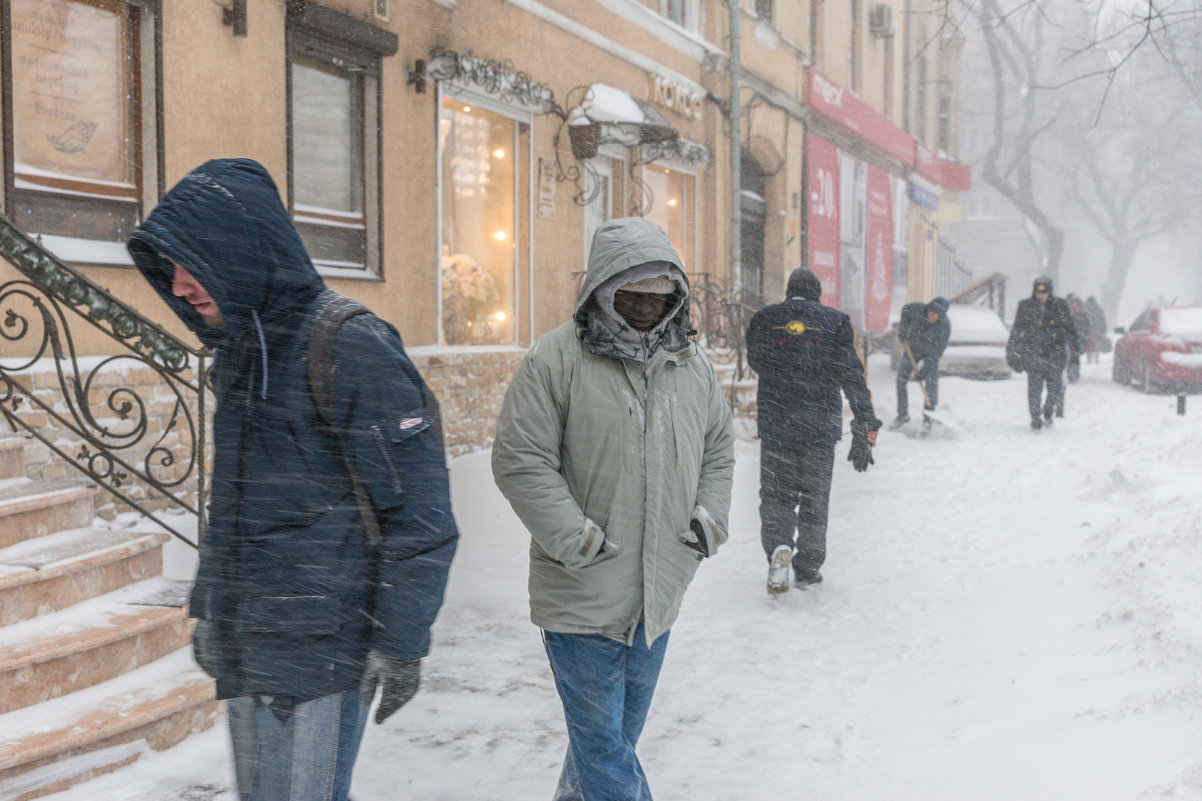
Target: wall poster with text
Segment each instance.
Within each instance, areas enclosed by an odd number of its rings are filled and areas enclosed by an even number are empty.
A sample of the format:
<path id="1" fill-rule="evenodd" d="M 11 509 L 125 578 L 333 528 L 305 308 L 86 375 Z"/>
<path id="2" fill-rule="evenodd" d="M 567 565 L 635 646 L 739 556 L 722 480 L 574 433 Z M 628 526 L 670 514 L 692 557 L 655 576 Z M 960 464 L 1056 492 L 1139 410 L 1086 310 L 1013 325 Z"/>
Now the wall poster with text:
<path id="1" fill-rule="evenodd" d="M 893 225 L 891 179 L 887 171 L 872 165 L 867 166 L 867 211 L 865 291 L 865 329 L 869 331 L 880 331 L 888 328 L 892 296 L 893 276 Z"/>
<path id="2" fill-rule="evenodd" d="M 806 133 L 806 182 L 808 237 L 807 265 L 822 281 L 823 292 L 821 300 L 826 305 L 837 307 L 839 302 L 840 258 L 839 169 L 838 147 L 810 131 Z"/>
<path id="3" fill-rule="evenodd" d="M 17 175 L 51 187 L 64 180 L 130 185 L 134 182 L 132 73 L 133 52 L 128 29 L 128 5 L 110 0 L 87 4 L 68 0 L 11 0 L 14 147 Z"/>

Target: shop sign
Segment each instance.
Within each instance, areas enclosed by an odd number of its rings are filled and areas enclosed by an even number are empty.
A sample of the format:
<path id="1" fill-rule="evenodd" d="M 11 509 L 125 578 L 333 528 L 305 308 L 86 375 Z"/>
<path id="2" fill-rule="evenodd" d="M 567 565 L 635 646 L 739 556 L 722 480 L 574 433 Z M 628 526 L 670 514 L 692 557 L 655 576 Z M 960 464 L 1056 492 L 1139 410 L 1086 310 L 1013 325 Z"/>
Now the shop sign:
<path id="1" fill-rule="evenodd" d="M 933 211 L 938 209 L 939 199 L 938 195 L 923 187 L 911 181 L 908 185 L 908 190 L 910 199 L 919 205 L 925 208 Z"/>
<path id="2" fill-rule="evenodd" d="M 809 68 L 808 104 L 811 108 L 841 125 L 896 159 L 906 164 L 911 164 L 914 158 L 915 139 L 871 106 L 815 69 Z"/>
<path id="3" fill-rule="evenodd" d="M 823 289 L 821 300 L 826 305 L 837 307 L 839 298 L 840 233 L 839 162 L 837 147 L 814 133 L 806 132 L 806 167 L 808 242 L 807 262 L 809 267 L 821 280 Z"/>
<path id="4" fill-rule="evenodd" d="M 662 76 L 654 75 L 650 77 L 650 91 L 651 101 L 656 105 L 695 120 L 700 120 L 703 100 L 703 96 L 677 81 Z"/>
<path id="5" fill-rule="evenodd" d="M 882 331 L 889 327 L 889 318 L 892 296 L 893 270 L 893 228 L 891 178 L 887 172 L 873 165 L 867 165 L 867 230 L 865 328 L 870 331 Z"/>
<path id="6" fill-rule="evenodd" d="M 11 3 L 13 85 L 24 89 L 13 93 L 15 160 L 20 165 L 86 180 L 122 183 L 131 182 L 126 139 L 130 128 L 125 71 L 128 58 L 123 45 L 121 15 L 105 8 L 62 0 L 21 0 Z"/>

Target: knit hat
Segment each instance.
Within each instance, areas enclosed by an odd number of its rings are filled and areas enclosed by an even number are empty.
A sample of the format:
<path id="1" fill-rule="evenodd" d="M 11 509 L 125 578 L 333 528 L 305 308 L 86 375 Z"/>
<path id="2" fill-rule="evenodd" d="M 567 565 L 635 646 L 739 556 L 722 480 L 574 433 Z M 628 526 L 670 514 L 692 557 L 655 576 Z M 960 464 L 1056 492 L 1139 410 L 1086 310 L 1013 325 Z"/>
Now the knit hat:
<path id="1" fill-rule="evenodd" d="M 1042 276 L 1035 279 L 1033 287 L 1033 292 L 1043 292 L 1045 291 L 1052 295 L 1053 289 L 1052 278 Z"/>
<path id="2" fill-rule="evenodd" d="M 671 294 L 677 290 L 677 282 L 666 276 L 655 276 L 625 284 L 619 287 L 619 291 L 655 294 Z"/>
<path id="3" fill-rule="evenodd" d="M 800 297 L 811 300 L 818 300 L 822 293 L 822 284 L 818 276 L 806 267 L 799 267 L 792 272 L 789 278 L 787 286 L 787 293 L 789 297 Z"/>
<path id="4" fill-rule="evenodd" d="M 946 315 L 950 303 L 944 297 L 940 296 L 933 299 L 926 307 L 929 310 L 934 312 L 942 317 Z"/>

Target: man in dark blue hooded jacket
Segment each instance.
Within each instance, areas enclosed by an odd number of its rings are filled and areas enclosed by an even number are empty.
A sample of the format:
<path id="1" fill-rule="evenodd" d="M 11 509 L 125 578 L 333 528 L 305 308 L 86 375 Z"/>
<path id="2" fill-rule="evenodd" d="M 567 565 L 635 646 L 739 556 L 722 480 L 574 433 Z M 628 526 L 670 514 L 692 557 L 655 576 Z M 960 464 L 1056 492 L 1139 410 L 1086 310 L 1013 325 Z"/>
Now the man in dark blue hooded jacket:
<path id="1" fill-rule="evenodd" d="M 924 413 L 934 411 L 938 400 L 938 385 L 939 361 L 948 344 L 950 336 L 950 323 L 947 316 L 949 303 L 944 297 L 936 297 L 929 303 L 913 302 L 903 306 L 898 327 L 898 336 L 902 349 L 896 380 L 898 417 L 891 423 L 890 428 L 899 428 L 909 421 L 907 385 L 913 372 L 919 381 L 924 382 Z"/>
<path id="2" fill-rule="evenodd" d="M 333 343 L 333 434 L 322 425 L 306 372 L 307 339 L 315 314 L 331 297 L 309 259 L 268 172 L 254 160 L 225 159 L 207 162 L 191 172 L 165 196 L 127 244 L 137 267 L 178 316 L 216 353 L 211 378 L 217 401 L 213 419 L 214 458 L 210 518 L 190 602 L 197 662 L 217 680 L 217 695 L 227 703 L 240 798 L 267 801 L 299 798 L 344 800 L 376 685 L 383 686 L 378 723 L 414 696 L 457 541 L 437 408 L 392 327 L 370 313 L 347 319 Z M 369 543 L 344 455 L 358 470 L 378 523 L 380 542 Z"/>
<path id="3" fill-rule="evenodd" d="M 746 335 L 749 365 L 758 373 L 757 423 L 761 444 L 761 541 L 769 561 L 768 593 L 776 596 L 788 590 L 791 565 L 794 583 L 802 587 L 822 581 L 819 569 L 825 561 L 829 493 L 832 479 L 835 443 L 842 437 L 842 394 L 846 396 L 853 415 L 851 426 L 853 441 L 848 458 L 859 472 L 873 462 L 871 453 L 881 421 L 876 418 L 849 316 L 820 303 L 821 282 L 813 272 L 803 266 L 790 274 L 786 301 L 760 309 L 750 321 Z"/>

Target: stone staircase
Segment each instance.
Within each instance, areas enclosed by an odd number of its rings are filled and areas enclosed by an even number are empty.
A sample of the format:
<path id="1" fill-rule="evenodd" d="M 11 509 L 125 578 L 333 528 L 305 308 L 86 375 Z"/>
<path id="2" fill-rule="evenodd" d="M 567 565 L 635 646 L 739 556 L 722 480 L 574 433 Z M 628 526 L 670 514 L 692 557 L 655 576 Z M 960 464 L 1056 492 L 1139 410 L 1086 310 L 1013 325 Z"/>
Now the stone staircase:
<path id="1" fill-rule="evenodd" d="M 24 801 L 52 793 L 133 762 L 149 750 L 162 750 L 213 724 L 219 712 L 212 681 L 194 665 L 188 647 L 191 624 L 184 614 L 187 584 L 162 577 L 162 546 L 170 537 L 164 533 L 93 529 L 93 502 L 98 491 L 86 479 L 45 482 L 25 479 L 24 437 L 0 437 L 0 801 Z"/>

